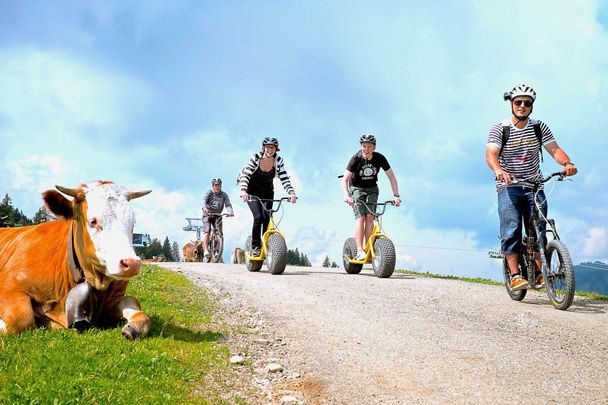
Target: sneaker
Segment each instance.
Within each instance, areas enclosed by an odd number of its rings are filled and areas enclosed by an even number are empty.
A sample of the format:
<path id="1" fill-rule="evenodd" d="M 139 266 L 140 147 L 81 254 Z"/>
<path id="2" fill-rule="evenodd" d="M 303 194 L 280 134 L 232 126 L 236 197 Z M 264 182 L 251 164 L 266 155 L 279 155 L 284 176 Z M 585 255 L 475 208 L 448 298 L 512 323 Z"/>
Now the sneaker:
<path id="1" fill-rule="evenodd" d="M 529 284 L 520 274 L 511 277 L 511 290 L 516 291 L 522 290 L 523 289 L 527 289 L 529 286 Z"/>
<path id="2" fill-rule="evenodd" d="M 541 273 L 537 275 L 535 281 L 535 288 L 538 289 L 539 289 L 545 286 L 544 277 L 542 273 Z"/>
<path id="3" fill-rule="evenodd" d="M 355 256 L 354 260 L 359 261 L 364 261 L 366 257 L 366 252 L 361 250 L 360 252 L 358 249 L 356 257 Z"/>
<path id="4" fill-rule="evenodd" d="M 259 257 L 261 253 L 261 249 L 259 247 L 256 247 L 252 248 L 251 256 L 254 257 Z"/>

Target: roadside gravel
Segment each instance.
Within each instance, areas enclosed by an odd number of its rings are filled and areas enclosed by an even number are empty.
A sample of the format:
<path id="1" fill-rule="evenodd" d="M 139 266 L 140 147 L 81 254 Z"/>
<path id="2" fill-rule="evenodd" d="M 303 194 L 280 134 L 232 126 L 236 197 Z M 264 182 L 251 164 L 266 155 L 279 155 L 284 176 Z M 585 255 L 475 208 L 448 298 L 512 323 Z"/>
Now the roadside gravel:
<path id="1" fill-rule="evenodd" d="M 220 302 L 221 317 L 234 330 L 227 342 L 234 355 L 243 356 L 242 362 L 234 365 L 243 383 L 253 385 L 255 390 L 249 400 L 256 403 L 357 404 L 520 402 L 525 403 L 608 403 L 608 303 L 577 297 L 569 311 L 555 311 L 543 293 L 531 291 L 523 302 L 511 301 L 502 287 L 396 274 L 388 279 L 379 279 L 366 269 L 359 275 L 349 275 L 338 269 L 288 267 L 284 275 L 274 276 L 265 271 L 250 274 L 242 265 L 186 263 L 160 263 L 164 267 L 183 274 L 215 293 Z"/>

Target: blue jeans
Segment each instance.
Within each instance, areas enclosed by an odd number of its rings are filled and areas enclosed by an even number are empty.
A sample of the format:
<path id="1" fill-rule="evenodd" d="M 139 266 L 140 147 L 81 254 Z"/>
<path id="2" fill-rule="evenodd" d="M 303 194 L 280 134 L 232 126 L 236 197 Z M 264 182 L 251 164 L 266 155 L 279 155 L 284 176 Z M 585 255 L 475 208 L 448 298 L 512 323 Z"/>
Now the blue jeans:
<path id="1" fill-rule="evenodd" d="M 498 209 L 500 224 L 501 249 L 504 254 L 523 253 L 522 232 L 522 224 L 527 230 L 529 219 L 531 215 L 534 203 L 534 194 L 531 188 L 517 186 L 509 186 L 498 191 Z M 538 197 L 542 203 L 542 211 L 545 216 L 547 215 L 547 203 L 544 191 L 540 190 L 538 193 Z M 546 236 L 544 232 L 546 225 L 544 222 L 538 221 L 540 236 L 546 244 Z M 535 245 L 535 250 L 539 251 L 538 239 Z"/>

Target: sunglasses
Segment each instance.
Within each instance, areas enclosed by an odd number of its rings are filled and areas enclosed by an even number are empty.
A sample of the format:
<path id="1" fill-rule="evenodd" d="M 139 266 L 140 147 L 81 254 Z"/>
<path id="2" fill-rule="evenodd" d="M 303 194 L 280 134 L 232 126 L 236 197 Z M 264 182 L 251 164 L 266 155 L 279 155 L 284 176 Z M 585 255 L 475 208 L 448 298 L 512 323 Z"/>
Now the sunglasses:
<path id="1" fill-rule="evenodd" d="M 531 107 L 533 104 L 533 102 L 529 100 L 515 100 L 514 99 L 513 104 L 517 106 L 521 106 L 522 104 L 526 107 Z"/>
<path id="2" fill-rule="evenodd" d="M 219 184 L 221 185 L 222 181 L 222 180 L 218 178 L 219 179 L 213 179 L 212 181 L 212 185 Z"/>

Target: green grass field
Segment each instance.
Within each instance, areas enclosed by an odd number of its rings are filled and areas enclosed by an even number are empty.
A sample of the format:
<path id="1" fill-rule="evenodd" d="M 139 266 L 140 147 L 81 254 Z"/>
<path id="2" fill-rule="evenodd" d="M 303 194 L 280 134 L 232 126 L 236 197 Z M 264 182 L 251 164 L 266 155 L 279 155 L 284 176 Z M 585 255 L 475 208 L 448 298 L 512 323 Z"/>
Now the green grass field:
<path id="1" fill-rule="evenodd" d="M 130 282 L 128 294 L 139 299 L 144 310 L 152 320 L 150 338 L 128 342 L 121 334 L 120 328 L 101 330 L 96 329 L 80 334 L 70 330 L 32 330 L 17 336 L 0 336 L 0 403 L 39 404 L 61 404 L 84 403 L 90 404 L 191 403 L 227 403 L 242 402 L 240 398 L 223 395 L 231 389 L 226 386 L 227 376 L 232 372 L 228 359 L 229 351 L 220 341 L 220 335 L 210 323 L 215 304 L 205 292 L 184 277 L 154 266 L 144 266 L 142 274 Z"/>

